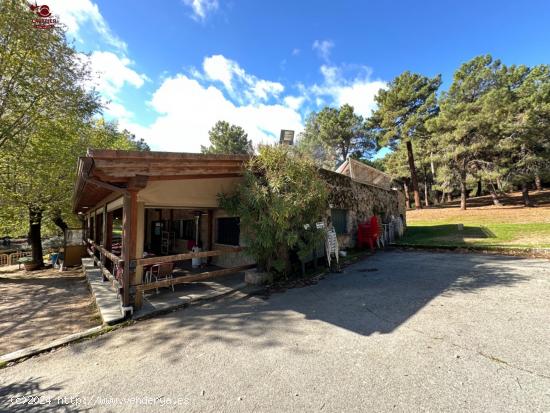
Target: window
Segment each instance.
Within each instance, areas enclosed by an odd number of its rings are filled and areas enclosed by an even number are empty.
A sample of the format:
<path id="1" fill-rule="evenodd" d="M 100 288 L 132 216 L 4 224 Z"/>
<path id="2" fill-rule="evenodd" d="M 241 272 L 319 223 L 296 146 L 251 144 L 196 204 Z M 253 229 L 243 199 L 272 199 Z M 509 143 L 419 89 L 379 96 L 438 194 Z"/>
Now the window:
<path id="1" fill-rule="evenodd" d="M 217 237 L 216 242 L 220 244 L 239 246 L 240 230 L 240 219 L 237 217 L 232 217 L 230 218 L 219 218 L 217 221 Z"/>
<path id="2" fill-rule="evenodd" d="M 177 228 L 177 238 L 182 239 L 191 240 L 195 240 L 195 229 L 196 227 L 194 219 L 190 219 L 186 220 L 179 220 Z"/>
<path id="3" fill-rule="evenodd" d="M 348 211 L 344 209 L 331 209 L 331 215 L 332 223 L 335 229 L 335 230 L 338 235 L 347 233 L 347 219 Z"/>

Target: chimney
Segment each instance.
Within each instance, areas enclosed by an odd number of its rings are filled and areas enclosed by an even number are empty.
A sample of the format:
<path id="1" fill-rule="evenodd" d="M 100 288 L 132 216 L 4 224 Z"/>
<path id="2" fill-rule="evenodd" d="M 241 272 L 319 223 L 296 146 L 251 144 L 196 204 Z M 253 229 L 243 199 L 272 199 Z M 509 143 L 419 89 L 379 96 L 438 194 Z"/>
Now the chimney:
<path id="1" fill-rule="evenodd" d="M 280 144 L 285 144 L 291 146 L 293 145 L 294 137 L 294 131 L 292 130 L 281 130 L 280 137 Z"/>

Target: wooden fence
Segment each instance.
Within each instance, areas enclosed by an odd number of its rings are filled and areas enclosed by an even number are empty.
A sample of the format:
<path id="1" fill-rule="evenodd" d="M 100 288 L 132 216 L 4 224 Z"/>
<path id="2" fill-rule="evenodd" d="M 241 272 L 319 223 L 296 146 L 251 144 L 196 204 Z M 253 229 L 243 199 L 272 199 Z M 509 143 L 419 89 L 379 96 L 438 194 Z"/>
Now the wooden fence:
<path id="1" fill-rule="evenodd" d="M 7 254 L 0 254 L 0 266 L 4 266 L 15 265 L 20 258 L 33 256 L 32 255 L 32 251 L 18 251 L 13 253 Z M 45 249 L 45 253 L 49 253 L 46 251 Z"/>

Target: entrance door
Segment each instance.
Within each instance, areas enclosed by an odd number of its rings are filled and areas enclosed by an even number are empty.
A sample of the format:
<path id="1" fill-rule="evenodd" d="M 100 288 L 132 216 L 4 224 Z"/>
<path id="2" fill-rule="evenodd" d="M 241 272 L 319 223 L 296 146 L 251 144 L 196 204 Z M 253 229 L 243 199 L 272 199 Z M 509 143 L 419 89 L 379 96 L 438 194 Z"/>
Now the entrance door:
<path id="1" fill-rule="evenodd" d="M 162 233 L 165 228 L 165 221 L 153 221 L 151 227 L 151 249 L 155 254 L 160 255 L 161 253 L 161 249 Z"/>

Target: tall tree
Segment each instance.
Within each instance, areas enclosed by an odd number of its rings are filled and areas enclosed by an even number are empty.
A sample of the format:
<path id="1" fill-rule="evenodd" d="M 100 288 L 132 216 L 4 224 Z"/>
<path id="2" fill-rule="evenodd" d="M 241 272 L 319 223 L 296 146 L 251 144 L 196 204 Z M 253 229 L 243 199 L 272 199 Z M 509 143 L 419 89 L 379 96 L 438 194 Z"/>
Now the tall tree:
<path id="1" fill-rule="evenodd" d="M 378 108 L 373 113 L 368 122 L 368 127 L 376 137 L 380 146 L 389 146 L 394 150 L 400 146 L 405 146 L 407 151 L 407 157 L 415 203 L 415 208 L 422 208 L 414 156 L 413 141 L 427 137 L 425 122 L 437 114 L 438 107 L 436 97 L 436 93 L 441 83 L 441 76 L 430 78 L 406 71 L 394 79 L 388 86 L 387 90 L 381 89 L 375 98 Z"/>
<path id="2" fill-rule="evenodd" d="M 508 179 L 521 187 L 525 206 L 531 206 L 529 194 L 529 184 L 545 173 L 550 172 L 550 65 L 540 65 L 532 68 L 528 68 L 524 66 L 510 66 L 506 72 L 506 81 L 503 88 L 505 95 L 500 97 L 499 102 L 507 112 L 507 121 L 504 128 L 504 136 L 500 143 L 499 149 L 502 154 L 497 160 L 501 167 L 507 170 Z"/>
<path id="3" fill-rule="evenodd" d="M 0 149 L 10 140 L 15 140 L 22 145 L 24 139 L 36 131 L 36 127 L 43 121 L 61 120 L 70 112 L 93 114 L 100 108 L 96 93 L 83 88 L 90 75 L 88 67 L 83 64 L 77 53 L 66 41 L 62 27 L 41 30 L 33 27 L 32 19 L 37 17 L 30 11 L 27 3 L 19 0 L 0 1 Z"/>
<path id="4" fill-rule="evenodd" d="M 218 154 L 249 154 L 253 153 L 252 142 L 248 139 L 248 135 L 241 127 L 230 124 L 225 121 L 218 121 L 209 132 L 210 146 L 206 147 L 201 145 L 201 153 Z"/>
<path id="5" fill-rule="evenodd" d="M 437 143 L 439 163 L 448 166 L 441 171 L 447 171 L 448 175 L 437 178 L 450 181 L 457 180 L 461 195 L 461 209 L 466 209 L 467 187 L 467 178 L 474 169 L 476 164 L 487 159 L 487 154 L 498 139 L 499 130 L 495 128 L 495 116 L 500 115 L 490 103 L 498 90 L 502 73 L 505 69 L 499 60 L 493 60 L 490 55 L 476 57 L 463 65 L 455 72 L 452 85 L 447 92 L 443 93 L 440 102 L 440 115 L 428 122 L 428 129 L 435 134 L 435 139 Z"/>
<path id="6" fill-rule="evenodd" d="M 407 209 L 411 209 L 410 194 L 410 172 L 407 157 L 406 148 L 402 147 L 398 147 L 396 150 L 389 153 L 383 158 L 384 171 L 390 175 L 393 179 L 403 187 Z"/>
<path id="7" fill-rule="evenodd" d="M 361 157 L 369 157 L 375 148 L 375 142 L 367 132 L 363 117 L 355 113 L 352 105 L 344 104 L 340 109 L 326 107 L 317 113 L 312 113 L 307 120 L 305 128 L 300 137 L 299 147 L 312 155 L 318 164 L 328 167 L 333 168 L 344 161 L 350 156 Z"/>
<path id="8" fill-rule="evenodd" d="M 8 207 L 13 215 L 6 217 L 0 215 L 0 229 L 7 231 L 17 230 L 9 224 L 14 216 L 26 215 L 28 219 L 28 231 L 35 263 L 43 266 L 41 237 L 44 220 L 52 222 L 62 229 L 75 222 L 71 209 L 71 202 L 76 174 L 76 161 L 79 156 L 85 154 L 88 147 L 122 149 L 138 149 L 138 145 L 133 136 L 125 132 L 119 132 L 116 125 L 102 120 L 84 123 L 80 117 L 68 117 L 62 122 L 49 122 L 41 126 L 37 132 L 26 138 L 24 148 L 15 141 L 8 141 L 0 154 L 0 202 L 3 206 Z"/>

